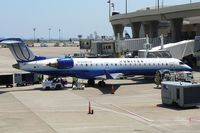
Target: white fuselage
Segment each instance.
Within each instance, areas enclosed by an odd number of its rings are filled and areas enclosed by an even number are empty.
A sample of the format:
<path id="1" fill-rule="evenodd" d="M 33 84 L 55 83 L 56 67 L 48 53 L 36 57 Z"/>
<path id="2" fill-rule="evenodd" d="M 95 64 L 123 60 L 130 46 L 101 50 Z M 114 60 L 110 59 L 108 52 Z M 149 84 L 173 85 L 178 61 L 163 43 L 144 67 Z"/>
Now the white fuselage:
<path id="1" fill-rule="evenodd" d="M 182 63 L 180 60 L 172 58 L 70 58 L 69 60 L 73 61 L 73 66 L 71 67 L 67 67 L 67 61 L 66 64 L 66 69 L 64 65 L 62 68 L 53 67 L 46 64 L 56 64 L 58 61 L 58 59 L 65 59 L 63 58 L 51 58 L 49 59 L 29 62 L 20 64 L 20 68 L 26 71 L 36 72 L 45 74 L 49 75 L 72 76 L 76 76 L 80 78 L 84 78 L 88 79 L 95 78 L 99 76 L 105 75 L 105 71 L 110 73 L 111 74 L 116 73 L 120 73 L 124 75 L 150 75 L 154 74 L 158 70 L 164 69 L 173 70 L 190 70 L 192 69 L 188 66 Z"/>

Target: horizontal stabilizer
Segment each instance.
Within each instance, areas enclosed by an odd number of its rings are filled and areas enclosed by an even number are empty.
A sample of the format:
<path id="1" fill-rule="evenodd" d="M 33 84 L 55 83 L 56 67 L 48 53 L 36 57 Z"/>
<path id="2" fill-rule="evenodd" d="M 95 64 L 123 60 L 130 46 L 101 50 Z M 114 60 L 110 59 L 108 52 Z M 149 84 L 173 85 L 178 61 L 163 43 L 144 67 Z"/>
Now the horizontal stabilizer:
<path id="1" fill-rule="evenodd" d="M 17 44 L 21 43 L 21 41 L 9 40 L 3 40 L 1 41 L 0 42 L 2 44 Z"/>

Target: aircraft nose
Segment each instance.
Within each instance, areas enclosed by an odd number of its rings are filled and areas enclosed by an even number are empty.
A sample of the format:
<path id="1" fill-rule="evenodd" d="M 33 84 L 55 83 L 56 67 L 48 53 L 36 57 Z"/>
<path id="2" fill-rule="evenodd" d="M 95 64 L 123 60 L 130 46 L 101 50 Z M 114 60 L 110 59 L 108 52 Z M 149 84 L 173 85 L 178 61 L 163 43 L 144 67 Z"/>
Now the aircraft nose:
<path id="1" fill-rule="evenodd" d="M 185 66 L 186 70 L 189 71 L 193 71 L 193 70 L 190 66 L 186 65 Z"/>

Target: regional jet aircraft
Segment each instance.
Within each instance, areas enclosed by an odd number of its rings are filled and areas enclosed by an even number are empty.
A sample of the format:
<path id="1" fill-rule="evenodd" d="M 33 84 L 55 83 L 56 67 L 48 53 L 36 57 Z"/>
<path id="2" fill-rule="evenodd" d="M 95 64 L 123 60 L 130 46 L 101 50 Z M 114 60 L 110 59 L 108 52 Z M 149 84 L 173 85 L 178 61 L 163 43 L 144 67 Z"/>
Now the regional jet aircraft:
<path id="1" fill-rule="evenodd" d="M 190 67 L 177 59 L 171 58 L 63 58 L 57 57 L 47 58 L 42 56 L 38 56 L 33 53 L 24 42 L 24 41 L 18 38 L 11 38 L 5 39 L 0 41 L 1 44 L 6 44 L 12 53 L 16 60 L 18 64 L 14 64 L 13 67 L 19 69 L 30 72 L 40 73 L 41 74 L 50 75 L 56 77 L 75 77 L 83 79 L 88 79 L 88 85 L 95 85 L 95 79 L 101 79 L 101 81 L 97 84 L 101 86 L 105 86 L 104 80 L 111 79 L 117 79 L 124 76 L 137 75 L 155 75 L 156 71 L 163 69 L 171 70 L 184 71 L 182 70 L 193 71 Z"/>

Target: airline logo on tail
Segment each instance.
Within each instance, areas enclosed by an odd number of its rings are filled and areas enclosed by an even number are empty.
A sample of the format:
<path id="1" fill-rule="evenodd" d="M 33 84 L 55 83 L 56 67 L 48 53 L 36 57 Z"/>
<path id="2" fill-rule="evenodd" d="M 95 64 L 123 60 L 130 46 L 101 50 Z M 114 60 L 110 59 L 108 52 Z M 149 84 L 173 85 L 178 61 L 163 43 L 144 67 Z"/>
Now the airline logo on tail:
<path id="1" fill-rule="evenodd" d="M 35 55 L 34 54 L 28 47 L 24 42 L 24 41 L 19 38 L 10 38 L 2 40 L 1 39 L 0 43 L 5 44 L 7 45 L 10 50 L 17 61 L 18 62 L 23 62 L 32 61 L 37 59 L 39 58 Z"/>

